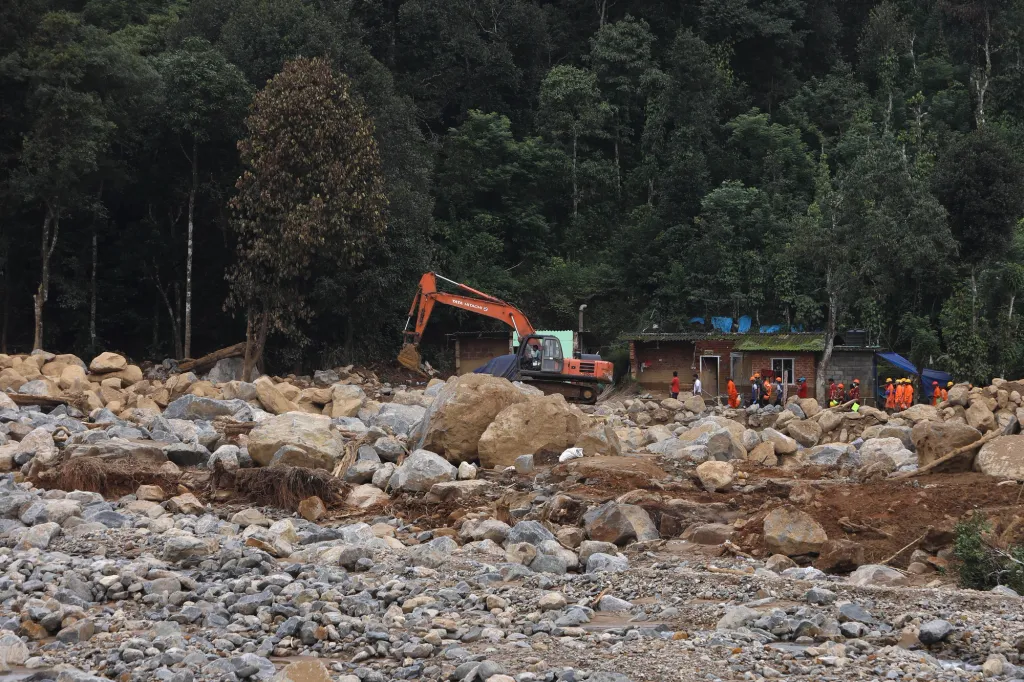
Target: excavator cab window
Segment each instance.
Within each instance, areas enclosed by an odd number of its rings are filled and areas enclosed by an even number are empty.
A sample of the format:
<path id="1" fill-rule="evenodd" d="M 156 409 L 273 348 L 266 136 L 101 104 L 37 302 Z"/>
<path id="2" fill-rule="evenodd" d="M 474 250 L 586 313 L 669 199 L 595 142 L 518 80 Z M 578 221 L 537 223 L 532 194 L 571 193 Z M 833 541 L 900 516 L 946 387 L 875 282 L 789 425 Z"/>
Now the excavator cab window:
<path id="1" fill-rule="evenodd" d="M 542 343 L 542 363 L 541 370 L 545 372 L 561 373 L 563 365 L 563 358 L 560 340 L 555 337 L 544 337 Z"/>

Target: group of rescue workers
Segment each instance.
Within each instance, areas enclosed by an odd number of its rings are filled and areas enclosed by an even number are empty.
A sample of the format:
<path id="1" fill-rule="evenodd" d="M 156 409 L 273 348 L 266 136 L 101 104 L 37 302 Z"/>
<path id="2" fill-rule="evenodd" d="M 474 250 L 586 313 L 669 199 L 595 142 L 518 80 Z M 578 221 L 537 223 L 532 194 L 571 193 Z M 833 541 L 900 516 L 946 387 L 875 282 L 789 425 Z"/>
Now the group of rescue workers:
<path id="1" fill-rule="evenodd" d="M 749 401 L 745 405 L 783 405 L 788 396 L 781 375 L 762 377 L 760 373 L 755 373 L 750 379 L 751 391 Z M 887 378 L 885 386 L 885 410 L 891 413 L 905 410 L 914 404 L 915 392 L 912 380 L 908 378 Z M 859 379 L 854 379 L 848 391 L 843 382 L 837 383 L 830 377 L 826 392 L 828 406 L 834 406 L 853 401 L 856 409 L 861 401 L 861 385 Z M 948 399 L 948 389 L 953 387 L 954 383 L 950 380 L 945 388 L 940 387 L 938 381 L 932 381 L 932 405 L 936 405 Z M 730 408 L 739 408 L 742 402 L 734 380 L 730 378 L 727 384 L 728 404 Z M 808 388 L 806 378 L 801 376 L 797 381 L 797 397 L 803 399 L 808 397 Z M 674 373 L 671 390 L 672 397 L 677 397 L 680 391 L 678 373 Z M 698 376 L 694 375 L 696 393 L 700 391 L 701 385 Z"/>

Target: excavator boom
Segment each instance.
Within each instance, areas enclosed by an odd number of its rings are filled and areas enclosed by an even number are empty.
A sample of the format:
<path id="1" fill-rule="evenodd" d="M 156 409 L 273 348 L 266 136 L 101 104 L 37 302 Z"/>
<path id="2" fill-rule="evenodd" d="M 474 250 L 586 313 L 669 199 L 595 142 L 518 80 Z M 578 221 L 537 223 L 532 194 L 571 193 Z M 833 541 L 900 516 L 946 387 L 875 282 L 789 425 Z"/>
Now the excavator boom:
<path id="1" fill-rule="evenodd" d="M 418 348 L 422 335 L 436 303 L 440 303 L 497 319 L 509 325 L 521 336 L 527 336 L 533 334 L 535 330 L 526 316 L 516 307 L 495 297 L 429 271 L 422 276 L 410 309 L 404 332 L 405 340 L 402 350 L 398 357 L 400 364 L 413 371 L 420 371 L 421 360 Z M 437 280 L 443 281 L 469 294 L 468 296 L 441 292 L 437 289 Z"/>
<path id="2" fill-rule="evenodd" d="M 405 342 L 398 358 L 400 364 L 410 370 L 422 373 L 421 358 L 418 347 L 435 304 L 439 303 L 500 320 L 516 331 L 521 339 L 520 354 L 516 367 L 517 376 L 540 387 L 548 393 L 561 393 L 571 400 L 592 403 L 597 397 L 592 383 L 612 382 L 613 364 L 596 358 L 563 358 L 560 344 L 554 336 L 539 336 L 527 317 L 517 307 L 488 294 L 430 272 L 422 275 L 403 333 Z M 437 288 L 438 279 L 458 289 L 460 293 L 439 292 Z M 525 350 L 532 349 L 539 353 L 544 346 L 543 359 L 537 355 L 524 359 Z"/>

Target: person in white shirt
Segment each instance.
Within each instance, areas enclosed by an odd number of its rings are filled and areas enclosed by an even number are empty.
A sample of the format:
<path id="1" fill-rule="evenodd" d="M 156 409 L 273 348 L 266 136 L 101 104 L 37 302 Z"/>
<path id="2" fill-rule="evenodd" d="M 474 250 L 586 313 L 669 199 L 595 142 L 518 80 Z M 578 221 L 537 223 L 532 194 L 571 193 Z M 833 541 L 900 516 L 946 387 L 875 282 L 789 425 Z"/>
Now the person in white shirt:
<path id="1" fill-rule="evenodd" d="M 697 374 L 693 374 L 693 379 L 694 377 L 693 394 L 694 396 L 698 396 L 702 395 L 702 384 Z"/>

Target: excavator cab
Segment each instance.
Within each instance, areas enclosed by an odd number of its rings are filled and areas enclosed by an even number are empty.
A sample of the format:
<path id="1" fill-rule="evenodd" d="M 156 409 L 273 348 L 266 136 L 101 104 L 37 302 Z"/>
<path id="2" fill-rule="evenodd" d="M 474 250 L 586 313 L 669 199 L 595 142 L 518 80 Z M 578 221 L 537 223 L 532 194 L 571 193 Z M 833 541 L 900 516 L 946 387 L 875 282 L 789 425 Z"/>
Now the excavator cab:
<path id="1" fill-rule="evenodd" d="M 531 335 L 522 339 L 517 353 L 520 371 L 541 374 L 562 374 L 564 363 L 561 344 L 558 338 L 553 336 Z"/>

